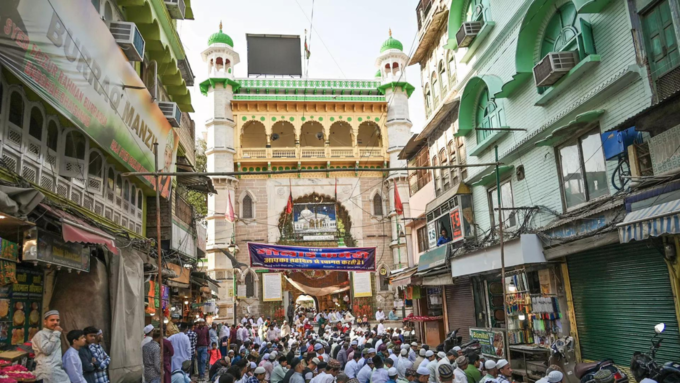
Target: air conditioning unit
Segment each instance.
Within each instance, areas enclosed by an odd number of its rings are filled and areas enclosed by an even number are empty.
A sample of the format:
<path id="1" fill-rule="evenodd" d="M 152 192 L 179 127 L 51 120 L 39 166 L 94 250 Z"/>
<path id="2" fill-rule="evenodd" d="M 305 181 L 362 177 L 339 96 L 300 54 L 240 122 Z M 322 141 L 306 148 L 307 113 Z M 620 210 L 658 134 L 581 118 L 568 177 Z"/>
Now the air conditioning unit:
<path id="1" fill-rule="evenodd" d="M 158 104 L 163 114 L 167 119 L 171 126 L 176 128 L 180 126 L 181 116 L 181 112 L 178 106 L 175 102 L 159 102 Z"/>
<path id="2" fill-rule="evenodd" d="M 479 33 L 484 25 L 484 21 L 470 21 L 468 22 L 464 22 L 456 34 L 457 43 L 459 47 L 468 47 Z"/>
<path id="3" fill-rule="evenodd" d="M 139 30 L 133 22 L 119 22 L 111 21 L 107 23 L 108 27 L 116 42 L 124 52 L 129 61 L 143 61 L 145 42 Z"/>
<path id="4" fill-rule="evenodd" d="M 575 67 L 578 62 L 577 51 L 566 51 L 564 52 L 552 52 L 545 56 L 539 63 L 534 66 L 533 71 L 535 83 L 537 87 L 542 87 L 554 85 L 558 81 L 572 69 Z"/>
<path id="5" fill-rule="evenodd" d="M 184 0 L 165 0 L 165 4 L 167 8 L 169 13 L 173 19 L 185 19 L 185 8 L 186 8 Z"/>

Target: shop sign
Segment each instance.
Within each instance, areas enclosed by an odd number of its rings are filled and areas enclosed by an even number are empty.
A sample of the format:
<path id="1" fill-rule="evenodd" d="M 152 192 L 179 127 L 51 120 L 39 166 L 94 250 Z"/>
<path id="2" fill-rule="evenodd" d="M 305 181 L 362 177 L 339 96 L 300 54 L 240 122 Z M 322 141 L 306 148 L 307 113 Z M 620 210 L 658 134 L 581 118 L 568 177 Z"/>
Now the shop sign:
<path id="1" fill-rule="evenodd" d="M 557 228 L 546 231 L 544 234 L 551 238 L 556 238 L 563 239 L 583 235 L 600 229 L 606 226 L 607 220 L 604 215 L 593 217 L 589 217 L 588 219 L 575 221 L 561 226 Z"/>
<path id="2" fill-rule="evenodd" d="M 0 1 L 0 20 L 5 32 L 0 34 L 0 61 L 43 99 L 62 114 L 130 171 L 148 172 L 154 170 L 154 142 L 159 144 L 162 172 L 173 171 L 179 141 L 178 137 L 156 102 L 150 102 L 151 96 L 132 65 L 124 56 L 108 28 L 89 0 L 35 0 L 31 1 Z M 170 176 L 161 179 L 162 195 L 167 198 L 171 181 Z M 150 175 L 143 178 L 149 187 L 155 188 L 155 182 Z M 67 176 L 71 170 L 64 165 L 59 172 Z M 122 85 L 132 88 L 126 90 Z"/>
<path id="3" fill-rule="evenodd" d="M 255 243 L 247 243 L 250 257 L 250 266 L 264 267 L 270 270 L 281 270 L 294 269 L 346 271 L 375 271 L 376 247 L 354 248 L 312 248 L 292 246 L 285 246 Z"/>
<path id="4" fill-rule="evenodd" d="M 23 256 L 23 261 L 36 261 L 80 271 L 89 272 L 90 268 L 90 248 L 79 243 L 64 242 L 59 236 L 47 231 L 39 230 L 37 236 L 37 246 L 29 244 L 25 240 L 24 249 L 29 249 L 24 251 Z M 28 241 L 35 241 L 36 239 L 32 239 Z"/>
<path id="5" fill-rule="evenodd" d="M 22 267 L 17 269 L 17 282 L 11 285 L 7 285 L 0 288 L 0 343 L 14 345 L 22 344 L 31 339 L 40 330 L 42 321 L 41 317 L 44 279 L 42 271 Z"/>
<path id="6" fill-rule="evenodd" d="M 436 223 L 437 222 L 434 221 L 427 223 L 427 230 L 428 236 L 429 248 L 433 248 L 436 247 L 437 239 L 436 227 Z"/>
<path id="7" fill-rule="evenodd" d="M 170 278 L 171 281 L 187 284 L 191 283 L 190 282 L 190 270 L 178 265 L 170 263 L 168 263 L 167 268 L 175 272 L 178 276 L 179 277 L 174 278 Z"/>
<path id="8" fill-rule="evenodd" d="M 451 227 L 451 242 L 456 242 L 462 240 L 464 237 L 463 229 L 461 220 L 459 206 L 450 211 Z"/>
<path id="9" fill-rule="evenodd" d="M 481 347 L 481 354 L 488 357 L 497 359 L 506 358 L 505 347 L 505 333 L 500 330 L 473 328 L 469 328 L 470 336 L 470 340 L 478 340 Z"/>

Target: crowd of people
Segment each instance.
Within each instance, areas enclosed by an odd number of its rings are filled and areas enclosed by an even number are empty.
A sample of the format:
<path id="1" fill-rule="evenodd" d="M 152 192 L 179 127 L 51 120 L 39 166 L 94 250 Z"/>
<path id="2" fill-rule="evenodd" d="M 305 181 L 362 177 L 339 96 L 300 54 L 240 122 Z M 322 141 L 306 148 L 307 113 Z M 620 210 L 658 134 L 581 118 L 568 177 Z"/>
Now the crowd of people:
<path id="1" fill-rule="evenodd" d="M 377 325 L 363 328 L 349 311 L 327 310 L 319 313 L 296 312 L 282 323 L 263 316 L 243 318 L 237 326 L 213 323 L 209 327 L 202 317 L 193 323 L 167 324 L 165 337 L 152 325 L 146 326 L 141 344 L 143 360 L 143 382 L 148 383 L 161 383 L 161 367 L 163 371 L 163 383 L 189 383 L 193 381 L 221 383 L 506 383 L 512 383 L 512 371 L 507 360 L 485 360 L 477 354 L 467 354 L 458 346 L 442 351 L 428 345 L 405 339 L 404 334 L 409 328 L 391 328 L 385 326 L 385 313 L 380 310 L 376 311 Z M 101 346 L 102 332 L 94 327 L 71 331 L 66 335 L 70 348 L 61 356 L 59 312 L 49 310 L 44 317 L 44 327 L 33 339 L 36 364 L 36 376 L 44 382 L 109 383 L 106 371 L 110 359 Z M 562 383 L 564 376 L 559 367 L 551 366 L 540 383 Z"/>

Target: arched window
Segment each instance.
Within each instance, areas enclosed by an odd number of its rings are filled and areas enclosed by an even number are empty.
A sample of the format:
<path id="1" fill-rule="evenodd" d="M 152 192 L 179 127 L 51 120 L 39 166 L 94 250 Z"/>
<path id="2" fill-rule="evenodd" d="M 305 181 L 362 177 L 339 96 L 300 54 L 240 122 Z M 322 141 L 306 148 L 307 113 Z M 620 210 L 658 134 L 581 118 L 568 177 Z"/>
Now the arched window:
<path id="1" fill-rule="evenodd" d="M 479 96 L 478 95 L 475 118 L 475 128 L 500 128 L 504 126 L 501 111 L 498 107 L 495 101 L 491 96 L 487 87 L 484 87 Z M 477 143 L 478 145 L 494 132 L 492 131 L 476 130 Z"/>
<path id="2" fill-rule="evenodd" d="M 136 200 L 137 190 L 135 186 L 133 185 L 131 185 L 130 202 L 132 207 L 135 207 L 136 205 Z"/>
<path id="3" fill-rule="evenodd" d="M 559 8 L 551 18 L 546 27 L 541 45 L 541 59 L 551 52 L 559 52 L 569 50 L 578 50 L 577 38 L 580 27 L 578 23 L 578 15 L 573 2 L 569 1 Z"/>
<path id="4" fill-rule="evenodd" d="M 10 98 L 9 123 L 10 122 L 19 127 L 23 127 L 24 104 L 23 97 L 17 92 L 13 92 Z"/>
<path id="5" fill-rule="evenodd" d="M 29 135 L 38 140 L 42 140 L 43 126 L 43 122 L 44 120 L 42 112 L 35 106 L 31 111 L 29 125 Z"/>
<path id="6" fill-rule="evenodd" d="M 118 196 L 122 196 L 122 191 L 123 185 L 122 178 L 120 174 L 119 173 L 116 177 L 115 194 Z"/>
<path id="7" fill-rule="evenodd" d="M 107 180 L 106 184 L 108 192 L 109 191 L 114 191 L 115 186 L 115 174 L 113 169 L 109 167 L 107 175 Z"/>
<path id="8" fill-rule="evenodd" d="M 123 197 L 125 201 L 129 201 L 130 199 L 130 185 L 128 180 L 125 180 L 123 186 Z"/>
<path id="9" fill-rule="evenodd" d="M 436 72 L 432 72 L 431 78 L 432 90 L 433 100 L 432 107 L 435 108 L 438 106 L 439 102 L 439 96 L 440 90 L 439 86 Z"/>
<path id="10" fill-rule="evenodd" d="M 64 154 L 65 156 L 82 160 L 85 160 L 86 141 L 85 137 L 80 133 L 76 131 L 71 131 L 66 135 Z"/>
<path id="11" fill-rule="evenodd" d="M 55 121 L 51 120 L 48 124 L 47 137 L 47 147 L 51 150 L 56 152 L 58 147 L 59 130 Z"/>
<path id="12" fill-rule="evenodd" d="M 246 298 L 251 298 L 255 297 L 255 284 L 254 277 L 251 272 L 247 272 L 247 273 L 245 277 L 246 293 Z"/>
<path id="13" fill-rule="evenodd" d="M 104 9 L 104 17 L 105 21 L 112 21 L 113 19 L 113 10 L 111 5 L 109 1 L 108 0 L 105 4 Z"/>
<path id="14" fill-rule="evenodd" d="M 253 217 L 253 203 L 252 199 L 249 195 L 245 195 L 245 196 L 242 201 L 242 218 L 247 219 L 252 219 Z"/>
<path id="15" fill-rule="evenodd" d="M 425 99 L 425 103 L 426 113 L 429 117 L 431 110 L 432 101 L 431 103 L 431 92 L 429 86 L 429 84 L 426 84 L 425 89 L 425 94 L 424 92 Z"/>
<path id="16" fill-rule="evenodd" d="M 88 170 L 88 175 L 93 176 L 98 178 L 102 178 L 102 174 L 103 160 L 100 154 L 95 151 L 91 151 L 90 156 Z"/>
<path id="17" fill-rule="evenodd" d="M 443 61 L 444 60 L 440 60 L 438 67 L 439 77 L 441 79 L 440 83 L 441 87 L 441 94 L 443 98 L 446 95 L 447 91 L 447 84 L 446 67 Z"/>
<path id="18" fill-rule="evenodd" d="M 451 87 L 455 84 L 456 74 L 456 66 L 454 58 L 454 55 L 451 50 L 447 50 L 448 60 L 448 73 L 449 83 Z"/>
<path id="19" fill-rule="evenodd" d="M 383 216 L 383 203 L 382 198 L 379 194 L 375 194 L 373 198 L 373 211 L 375 216 Z"/>
<path id="20" fill-rule="evenodd" d="M 138 190 L 137 195 L 137 206 L 140 211 L 143 207 L 143 195 L 141 190 Z"/>

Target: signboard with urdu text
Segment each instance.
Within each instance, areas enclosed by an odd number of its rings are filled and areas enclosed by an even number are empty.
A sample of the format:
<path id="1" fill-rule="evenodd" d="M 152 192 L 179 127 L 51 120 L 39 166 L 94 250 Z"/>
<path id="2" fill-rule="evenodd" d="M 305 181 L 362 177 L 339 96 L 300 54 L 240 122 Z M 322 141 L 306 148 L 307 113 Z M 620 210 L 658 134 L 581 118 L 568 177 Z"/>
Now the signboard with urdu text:
<path id="1" fill-rule="evenodd" d="M 38 261 L 79 271 L 89 272 L 90 268 L 90 248 L 79 243 L 64 242 L 61 237 L 44 230 L 39 230 L 37 238 L 37 251 L 24 251 L 23 256 L 23 261 Z"/>
<path id="2" fill-rule="evenodd" d="M 317 270 L 350 271 L 375 271 L 376 253 L 376 247 L 356 248 L 311 248 L 292 246 L 286 246 L 255 243 L 248 243 L 248 249 L 250 257 L 250 266 L 264 267 L 270 270 L 306 269 Z"/>
<path id="3" fill-rule="evenodd" d="M 154 171 L 154 143 L 159 143 L 160 171 L 173 171 L 179 139 L 141 79 L 124 55 L 109 29 L 89 0 L 15 0 L 0 2 L 0 62 L 29 87 L 129 170 L 142 172 Z M 73 177 L 69 172 L 85 166 L 84 159 L 73 158 L 63 162 L 60 174 Z M 167 197 L 171 181 L 170 176 L 161 179 L 162 196 Z M 155 182 L 150 175 L 143 179 L 149 187 L 155 188 Z"/>

